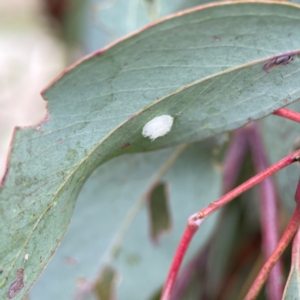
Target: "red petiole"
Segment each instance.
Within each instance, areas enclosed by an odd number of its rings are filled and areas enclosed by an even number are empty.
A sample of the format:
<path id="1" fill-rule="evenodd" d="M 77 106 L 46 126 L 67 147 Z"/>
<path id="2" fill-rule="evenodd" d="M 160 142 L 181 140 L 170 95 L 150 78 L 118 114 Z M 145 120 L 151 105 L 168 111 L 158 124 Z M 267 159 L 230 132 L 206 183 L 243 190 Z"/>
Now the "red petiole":
<path id="1" fill-rule="evenodd" d="M 282 108 L 272 113 L 275 115 L 283 117 L 287 119 L 293 120 L 294 121 L 300 123 L 300 114 L 294 111 L 286 109 L 287 108 Z"/>

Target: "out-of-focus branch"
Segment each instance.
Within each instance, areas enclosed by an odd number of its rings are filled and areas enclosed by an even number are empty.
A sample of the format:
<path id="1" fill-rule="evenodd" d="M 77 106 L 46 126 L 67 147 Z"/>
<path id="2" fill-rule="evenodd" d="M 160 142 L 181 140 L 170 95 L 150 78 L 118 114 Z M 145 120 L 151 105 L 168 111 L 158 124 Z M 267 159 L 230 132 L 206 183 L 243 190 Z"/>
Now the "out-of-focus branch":
<path id="1" fill-rule="evenodd" d="M 265 260 L 269 258 L 279 242 L 279 229 L 278 222 L 279 218 L 278 213 L 278 203 L 276 195 L 275 185 L 272 177 L 268 177 L 259 184 L 260 210 L 260 216 L 262 232 L 262 248 Z M 258 173 L 264 170 L 268 167 L 268 160 L 264 148 L 259 128 L 256 123 L 253 123 L 247 126 L 248 132 L 249 143 L 253 157 L 256 172 Z M 279 260 L 272 270 L 269 276 L 266 286 L 268 298 L 272 300 L 281 300 L 283 289 L 283 270 L 281 262 Z"/>

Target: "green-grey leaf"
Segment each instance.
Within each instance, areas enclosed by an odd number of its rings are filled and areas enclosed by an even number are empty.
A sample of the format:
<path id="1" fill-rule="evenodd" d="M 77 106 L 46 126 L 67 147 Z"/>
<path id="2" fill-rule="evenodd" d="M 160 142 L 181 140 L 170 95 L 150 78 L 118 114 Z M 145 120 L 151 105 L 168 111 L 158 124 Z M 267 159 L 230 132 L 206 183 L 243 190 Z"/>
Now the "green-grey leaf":
<path id="1" fill-rule="evenodd" d="M 286 284 L 282 300 L 299 300 L 300 298 L 300 231 L 298 228 L 298 231 L 295 236 L 293 241 L 292 250 L 292 259 L 291 268 L 288 279 L 286 283 Z"/>
<path id="2" fill-rule="evenodd" d="M 16 130 L 7 177 L 0 193 L 0 242 L 1 246 L 0 259 L 3 270 L 0 281 L 1 297 L 6 299 L 9 286 L 14 280 L 18 269 L 24 267 L 24 254 L 30 254 L 31 259 L 25 270 L 25 286 L 15 299 L 21 299 L 44 268 L 59 244 L 69 223 L 77 196 L 83 184 L 94 169 L 101 164 L 124 153 L 153 150 L 199 140 L 239 127 L 252 120 L 266 116 L 275 110 L 300 98 L 299 80 L 300 60 L 297 56 L 291 64 L 275 68 L 266 74 L 261 68 L 274 56 L 293 51 L 300 52 L 300 32 L 298 28 L 300 17 L 300 10 L 297 5 L 289 3 L 225 3 L 209 5 L 172 18 L 168 18 L 118 43 L 104 51 L 100 51 L 67 71 L 43 95 L 48 100 L 49 120 L 36 129 Z M 145 124 L 153 118 L 161 115 L 171 115 L 175 121 L 169 133 L 153 142 L 141 135 Z"/>
<path id="3" fill-rule="evenodd" d="M 299 300 L 300 298 L 300 275 L 299 270 L 294 270 L 296 269 L 292 268 L 285 288 L 285 292 L 283 298 L 281 299 L 286 300 Z"/>
<path id="4" fill-rule="evenodd" d="M 172 220 L 172 231 L 155 245 L 150 238 L 150 230 L 149 217 L 143 197 L 159 173 L 160 168 L 174 153 L 173 149 L 144 154 L 138 154 L 120 157 L 100 167 L 88 180 L 81 191 L 70 228 L 64 240 L 46 270 L 30 293 L 31 300 L 66 299 L 71 299 L 77 290 L 76 281 L 80 276 L 91 282 L 103 266 L 112 265 L 117 274 L 122 280 L 117 286 L 118 299 L 132 299 L 132 294 L 139 295 L 138 299 L 148 299 L 160 288 L 167 273 L 176 246 L 180 238 L 189 215 L 208 204 L 220 195 L 220 172 L 215 170 L 212 163 L 211 148 L 204 149 L 195 144 L 184 152 L 165 176 L 163 180 L 169 185 L 170 208 Z M 201 234 L 196 237 L 188 254 L 188 259 L 205 243 L 214 227 L 218 215 L 214 215 L 205 222 L 201 228 Z M 76 258 L 76 263 L 71 265 L 66 263 L 67 257 Z M 124 232 L 125 227 L 129 227 L 128 231 Z M 213 188 L 207 189 L 208 184 Z M 114 244 L 117 239 L 118 247 Z M 130 212 L 135 211 L 136 216 Z"/>
<path id="5" fill-rule="evenodd" d="M 88 52 L 103 47 L 119 38 L 124 36 L 148 24 L 152 21 L 180 10 L 188 8 L 208 2 L 212 2 L 211 0 L 207 1 L 199 0 L 174 0 L 170 1 L 160 0 L 134 0 L 102 1 L 88 0 L 84 2 L 86 6 L 84 17 L 84 32 L 81 38 Z M 71 30 L 75 26 L 69 26 Z M 91 19 L 91 13 L 93 17 Z M 78 18 L 76 20 L 78 23 Z"/>
<path id="6" fill-rule="evenodd" d="M 111 41 L 121 37 L 147 24 L 152 21 L 176 11 L 181 3 L 181 0 L 168 1 L 152 0 L 131 1 L 129 2 L 125 0 L 121 0 L 110 4 L 104 3 L 98 3 L 95 10 L 96 19 L 100 30 L 105 33 L 109 40 Z M 113 21 L 118 19 L 118 22 Z"/>

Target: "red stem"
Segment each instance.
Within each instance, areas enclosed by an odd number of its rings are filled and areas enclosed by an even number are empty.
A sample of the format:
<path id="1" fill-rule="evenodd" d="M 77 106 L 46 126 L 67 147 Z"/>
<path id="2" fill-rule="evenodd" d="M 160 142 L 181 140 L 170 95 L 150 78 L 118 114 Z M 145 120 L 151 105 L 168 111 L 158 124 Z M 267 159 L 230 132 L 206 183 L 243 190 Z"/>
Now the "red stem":
<path id="1" fill-rule="evenodd" d="M 258 295 L 260 291 L 270 272 L 284 251 L 293 237 L 297 230 L 299 226 L 300 222 L 300 206 L 297 204 L 296 208 L 292 217 L 279 243 L 276 248 L 263 267 L 256 278 L 245 298 L 245 300 L 255 300 Z"/>
<path id="2" fill-rule="evenodd" d="M 300 154 L 299 149 L 291 154 L 274 164 L 260 173 L 254 176 L 219 199 L 197 213 L 193 215 L 194 219 L 200 219 L 205 217 L 209 215 L 239 195 L 257 184 L 263 180 L 268 177 L 289 165 L 299 160 L 300 158 Z"/>
<path id="3" fill-rule="evenodd" d="M 275 187 L 274 183 L 271 177 L 268 177 L 260 183 L 259 187 L 260 201 L 260 215 L 262 231 L 262 243 L 263 253 L 266 260 L 268 259 L 276 247 L 279 241 L 278 214 L 278 206 Z M 250 146 L 253 156 L 255 167 L 257 173 L 261 172 L 268 167 L 268 162 L 259 129 L 256 123 L 253 123 L 247 127 Z M 267 284 L 267 294 L 269 299 L 276 300 L 281 300 L 283 292 L 283 270 L 281 262 L 279 260 L 278 262 L 271 271 Z"/>
<path id="4" fill-rule="evenodd" d="M 202 222 L 203 222 L 204 218 L 230 201 L 245 191 L 249 189 L 263 180 L 267 177 L 289 165 L 294 162 L 298 161 L 300 158 L 300 154 L 299 150 L 298 150 L 268 168 L 259 174 L 256 175 L 250 179 L 228 193 L 219 199 L 219 200 L 212 203 L 207 207 L 201 210 L 197 213 L 193 215 L 189 218 L 188 223 L 182 238 L 179 244 L 174 257 L 163 291 L 161 296 L 161 300 L 169 300 L 171 296 L 174 284 L 181 264 L 185 253 L 187 249 L 192 238 Z"/>
<path id="5" fill-rule="evenodd" d="M 188 263 L 185 267 L 180 273 L 175 285 L 174 288 L 171 299 L 174 300 L 179 300 L 183 298 L 184 294 L 188 287 L 193 277 L 194 276 L 199 273 L 199 270 L 201 270 L 201 280 L 205 281 L 204 273 L 205 275 L 205 270 L 207 263 L 208 255 L 211 247 L 211 240 L 206 246 L 203 250 L 202 248 L 201 251 L 190 261 Z"/>
<path id="6" fill-rule="evenodd" d="M 188 223 L 179 244 L 174 257 L 173 260 L 163 291 L 161 296 L 161 300 L 169 300 L 171 297 L 172 292 L 177 275 L 183 259 L 187 249 L 195 233 L 203 221 L 203 219 L 201 220 L 194 220 L 190 218 L 189 217 Z"/>
<path id="7" fill-rule="evenodd" d="M 276 115 L 292 120 L 297 122 L 300 123 L 300 114 L 294 111 L 288 110 L 290 109 L 282 108 L 272 113 L 275 115 Z"/>

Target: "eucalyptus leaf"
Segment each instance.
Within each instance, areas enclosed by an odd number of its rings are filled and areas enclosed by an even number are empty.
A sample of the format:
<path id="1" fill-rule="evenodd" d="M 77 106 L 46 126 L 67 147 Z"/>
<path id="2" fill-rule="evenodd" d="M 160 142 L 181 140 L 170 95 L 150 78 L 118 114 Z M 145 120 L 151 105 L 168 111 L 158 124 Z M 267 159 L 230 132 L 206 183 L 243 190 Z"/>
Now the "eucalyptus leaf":
<path id="1" fill-rule="evenodd" d="M 286 283 L 284 292 L 282 300 L 299 300 L 300 298 L 300 231 L 298 228 L 298 231 L 295 236 L 293 241 L 292 252 L 292 257 L 291 268 L 288 279 Z"/>
<path id="2" fill-rule="evenodd" d="M 288 280 L 286 284 L 285 291 L 284 295 L 282 299 L 285 300 L 299 300 L 300 298 L 300 275 L 299 270 L 297 270 L 294 268 L 292 268 L 290 272 L 290 274 Z"/>
<path id="3" fill-rule="evenodd" d="M 0 297 L 6 299 L 10 284 L 16 280 L 17 272 L 26 265 L 24 272 L 25 286 L 14 299 L 20 299 L 25 295 L 49 261 L 59 244 L 69 224 L 77 197 L 85 181 L 96 167 L 121 154 L 154 150 L 198 141 L 242 126 L 251 120 L 259 119 L 300 98 L 299 81 L 300 77 L 299 70 L 300 32 L 298 28 L 300 17 L 300 7 L 292 3 L 262 2 L 225 2 L 200 7 L 153 24 L 140 32 L 94 54 L 66 70 L 42 95 L 48 102 L 49 118 L 36 128 L 16 130 L 6 178 L 0 192 L 0 259 L 3 272 L 0 276 Z M 153 118 L 162 115 L 170 115 L 175 119 L 170 133 L 153 141 L 142 136 L 143 126 Z M 274 60 L 274 56 L 288 55 L 295 53 L 293 62 L 286 65 L 279 65 L 268 72 L 263 71 L 264 66 Z M 27 253 L 31 257 L 29 265 L 24 258 Z"/>

